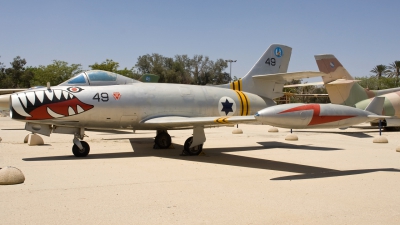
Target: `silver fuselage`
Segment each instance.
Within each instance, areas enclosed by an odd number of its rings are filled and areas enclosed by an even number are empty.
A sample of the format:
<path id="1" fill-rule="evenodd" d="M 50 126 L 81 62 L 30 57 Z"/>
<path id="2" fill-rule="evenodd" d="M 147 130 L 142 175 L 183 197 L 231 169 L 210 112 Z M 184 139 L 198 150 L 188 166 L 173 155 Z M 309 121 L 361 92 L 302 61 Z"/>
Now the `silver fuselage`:
<path id="1" fill-rule="evenodd" d="M 68 87 L 64 86 L 55 86 L 50 89 L 42 88 L 13 94 L 11 98 L 11 107 L 24 111 L 19 114 L 36 115 L 29 117 L 10 115 L 15 119 L 26 122 L 45 124 L 50 124 L 58 126 L 112 129 L 124 129 L 145 130 L 164 129 L 166 128 L 156 124 L 146 124 L 145 121 L 153 118 L 166 117 L 186 117 L 237 116 L 254 115 L 257 111 L 275 104 L 272 100 L 266 102 L 260 97 L 250 93 L 238 92 L 233 90 L 209 86 L 202 86 L 175 84 L 145 83 L 135 83 L 126 85 Z M 221 109 L 222 102 L 226 101 L 233 104 L 229 110 Z M 77 109 L 76 102 L 82 105 Z M 17 113 L 12 108 L 10 113 Z M 29 111 L 33 109 L 37 111 L 33 113 Z M 38 108 L 42 108 L 39 112 Z"/>

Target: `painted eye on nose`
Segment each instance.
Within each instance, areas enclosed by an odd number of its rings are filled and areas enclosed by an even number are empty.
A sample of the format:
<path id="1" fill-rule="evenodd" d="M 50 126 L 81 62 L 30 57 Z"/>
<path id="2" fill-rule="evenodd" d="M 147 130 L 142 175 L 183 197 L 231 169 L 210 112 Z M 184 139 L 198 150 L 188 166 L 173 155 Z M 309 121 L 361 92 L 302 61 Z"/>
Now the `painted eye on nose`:
<path id="1" fill-rule="evenodd" d="M 82 91 L 83 90 L 85 89 L 78 87 L 70 87 L 68 88 L 67 89 L 67 90 L 73 93 L 78 93 Z"/>

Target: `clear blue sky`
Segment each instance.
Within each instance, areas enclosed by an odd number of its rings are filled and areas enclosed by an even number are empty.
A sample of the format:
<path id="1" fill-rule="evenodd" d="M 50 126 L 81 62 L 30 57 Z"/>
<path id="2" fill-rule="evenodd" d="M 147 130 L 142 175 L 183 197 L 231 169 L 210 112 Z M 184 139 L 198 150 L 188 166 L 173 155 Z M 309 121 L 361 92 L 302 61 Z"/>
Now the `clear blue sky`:
<path id="1" fill-rule="evenodd" d="M 318 70 L 314 58 L 315 54 L 331 53 L 337 57 L 353 76 L 366 76 L 373 67 L 379 64 L 387 64 L 400 59 L 400 1 L 343 0 L 331 1 L 316 0 L 306 1 L 265 0 L 259 1 L 176 1 L 172 0 L 166 1 L 100 1 L 70 0 L 66 1 L 48 0 L 13 0 L 0 3 L 0 41 L 0 62 L 6 63 L 7 68 L 14 57 L 19 56 L 25 58 L 30 66 L 47 65 L 55 59 L 73 63 L 81 63 L 84 69 L 88 69 L 88 65 L 110 59 L 119 62 L 121 67 L 133 67 L 140 55 L 157 53 L 170 57 L 179 54 L 201 54 L 209 56 L 213 60 L 220 58 L 238 60 L 232 66 L 232 76 L 243 77 L 271 43 L 285 44 L 294 48 L 288 71 Z"/>

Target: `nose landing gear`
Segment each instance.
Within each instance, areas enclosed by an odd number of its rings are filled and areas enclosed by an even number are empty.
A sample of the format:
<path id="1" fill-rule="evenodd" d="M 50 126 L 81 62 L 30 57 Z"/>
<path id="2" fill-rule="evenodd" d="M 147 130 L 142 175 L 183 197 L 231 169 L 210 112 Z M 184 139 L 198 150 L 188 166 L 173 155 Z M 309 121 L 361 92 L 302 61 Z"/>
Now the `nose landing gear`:
<path id="1" fill-rule="evenodd" d="M 72 147 L 72 153 L 77 157 L 86 157 L 88 154 L 89 156 L 90 148 L 89 144 L 85 141 L 79 141 L 79 139 L 75 136 L 73 141 L 74 143 L 74 145 Z"/>
<path id="2" fill-rule="evenodd" d="M 84 134 L 84 130 L 85 129 L 81 128 L 79 134 L 75 133 L 74 136 L 73 142 L 74 144 L 72 148 L 72 153 L 73 151 L 74 156 L 79 157 L 85 157 L 89 154 L 90 150 L 90 147 L 88 143 L 84 141 L 80 141 L 79 139 L 83 139 L 85 135 Z"/>
<path id="3" fill-rule="evenodd" d="M 85 157 L 89 154 L 90 150 L 90 147 L 88 143 L 84 141 L 79 141 L 81 148 L 76 144 L 73 145 L 72 150 L 73 154 L 77 157 Z"/>

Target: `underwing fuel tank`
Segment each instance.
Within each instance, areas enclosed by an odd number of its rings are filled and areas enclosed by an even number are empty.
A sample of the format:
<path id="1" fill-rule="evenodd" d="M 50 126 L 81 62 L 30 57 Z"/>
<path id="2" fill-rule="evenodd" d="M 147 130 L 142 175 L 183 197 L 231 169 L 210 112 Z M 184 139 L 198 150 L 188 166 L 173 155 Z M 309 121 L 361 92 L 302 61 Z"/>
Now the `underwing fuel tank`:
<path id="1" fill-rule="evenodd" d="M 342 128 L 347 127 L 376 119 L 377 118 L 371 118 L 378 115 L 370 112 L 347 106 L 330 104 L 288 104 L 272 106 L 259 111 L 255 116 L 258 121 L 264 124 L 285 128 L 307 129 L 314 128 Z"/>

